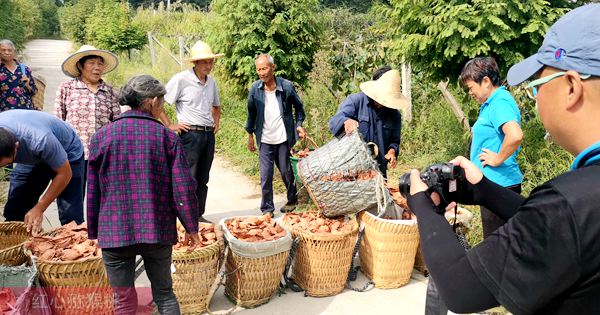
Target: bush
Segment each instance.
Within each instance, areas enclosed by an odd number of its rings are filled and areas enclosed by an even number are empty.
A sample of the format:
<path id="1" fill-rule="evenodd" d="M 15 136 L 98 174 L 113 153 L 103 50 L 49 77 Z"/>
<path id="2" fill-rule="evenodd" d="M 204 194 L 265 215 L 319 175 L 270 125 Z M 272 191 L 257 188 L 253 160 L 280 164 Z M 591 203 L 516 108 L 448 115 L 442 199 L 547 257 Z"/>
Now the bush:
<path id="1" fill-rule="evenodd" d="M 224 73 L 227 73 L 227 84 L 232 84 L 238 96 L 246 95 L 250 83 L 257 79 L 253 57 L 260 53 L 268 53 L 272 55 L 278 67 L 276 74 L 284 77 L 303 86 L 307 83 L 307 74 L 310 70 L 314 54 L 319 48 L 321 29 L 316 13 L 319 9 L 317 0 L 215 0 L 211 3 L 212 17 L 211 30 L 208 41 L 216 52 L 225 53 L 226 57 L 220 61 Z"/>
<path id="2" fill-rule="evenodd" d="M 14 42 L 17 48 L 22 48 L 26 38 L 26 33 L 25 26 L 20 18 L 20 12 L 16 1 L 11 0 L 3 2 L 0 12 L 0 38 L 5 39 L 9 39 Z"/>
<path id="3" fill-rule="evenodd" d="M 100 0 L 97 3 L 93 12 L 88 19 L 86 28 L 88 42 L 93 44 L 99 48 L 115 52 L 127 51 L 131 49 L 140 49 L 146 42 L 146 37 L 145 33 L 139 26 L 132 23 L 131 21 L 129 5 L 126 3 L 118 3 L 113 0 Z"/>
<path id="4" fill-rule="evenodd" d="M 80 0 L 68 2 L 66 6 L 62 7 L 59 11 L 59 16 L 60 26 L 63 33 L 67 38 L 77 43 L 82 44 L 87 43 L 87 23 L 90 16 L 94 11 L 97 0 Z"/>

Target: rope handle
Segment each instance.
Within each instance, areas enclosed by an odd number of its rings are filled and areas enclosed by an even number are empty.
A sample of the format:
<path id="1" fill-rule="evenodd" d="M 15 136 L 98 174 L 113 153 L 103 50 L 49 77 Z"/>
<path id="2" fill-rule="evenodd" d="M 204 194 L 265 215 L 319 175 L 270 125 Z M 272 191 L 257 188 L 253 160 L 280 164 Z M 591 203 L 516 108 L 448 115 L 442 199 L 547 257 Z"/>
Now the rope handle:
<path id="1" fill-rule="evenodd" d="M 369 281 L 362 286 L 363 287 L 357 288 L 353 287 L 349 282 L 357 280 L 357 275 L 360 268 L 359 266 L 355 266 L 354 263 L 355 258 L 357 257 L 360 246 L 361 241 L 364 234 L 365 227 L 363 222 L 359 229 L 357 240 L 352 255 L 351 264 L 346 283 L 345 287 L 353 291 L 358 292 L 365 292 L 370 290 L 374 288 L 374 281 Z"/>
<path id="2" fill-rule="evenodd" d="M 307 135 L 299 141 L 301 142 L 299 143 L 303 144 L 304 149 L 305 148 L 309 148 L 310 149 L 308 145 L 306 145 L 307 140 L 313 148 L 314 149 L 320 148 L 319 147 L 315 141 L 310 137 Z M 294 154 L 293 149 L 292 147 L 289 152 L 293 155 Z"/>
<path id="3" fill-rule="evenodd" d="M 225 282 L 226 277 L 237 272 L 243 268 L 243 264 L 238 267 L 230 272 L 226 272 L 226 263 L 227 262 L 223 261 L 219 269 L 218 274 L 209 291 L 209 294 L 207 298 L 206 312 L 211 315 L 216 315 L 210 309 L 210 304 L 214 295 L 221 285 L 225 286 Z M 218 313 L 221 315 L 228 315 L 232 314 L 242 308 L 237 304 L 236 304 L 224 313 Z M 222 257 L 226 259 L 229 252 L 230 248 L 228 244 L 226 244 Z M 238 284 L 238 291 L 239 289 L 239 282 Z"/>

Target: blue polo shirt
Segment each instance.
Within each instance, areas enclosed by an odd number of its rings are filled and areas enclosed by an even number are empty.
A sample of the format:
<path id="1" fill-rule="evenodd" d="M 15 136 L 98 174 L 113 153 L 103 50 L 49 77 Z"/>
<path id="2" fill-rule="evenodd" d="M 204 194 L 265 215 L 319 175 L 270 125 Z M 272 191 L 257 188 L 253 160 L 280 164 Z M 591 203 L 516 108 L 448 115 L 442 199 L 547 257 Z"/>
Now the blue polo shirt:
<path id="1" fill-rule="evenodd" d="M 472 129 L 472 139 L 470 156 L 470 160 L 481 169 L 484 175 L 492 181 L 502 186 L 506 187 L 522 183 L 523 176 L 517 163 L 516 157 L 520 149 L 520 147 L 502 164 L 496 167 L 487 166 L 483 167 L 478 157 L 483 150 L 485 148 L 497 153 L 499 152 L 505 137 L 502 127 L 506 122 L 515 121 L 521 126 L 521 115 L 516 102 L 510 93 L 502 85 L 484 102 L 480 108 L 478 118 Z"/>
<path id="2" fill-rule="evenodd" d="M 19 146 L 14 162 L 24 164 L 34 165 L 40 163 L 45 163 L 54 169 L 58 168 L 68 160 L 72 162 L 77 160 L 83 155 L 83 145 L 73 128 L 65 122 L 52 115 L 40 111 L 19 109 L 15 109 L 0 113 L 0 127 L 8 129 L 15 135 L 19 142 Z"/>

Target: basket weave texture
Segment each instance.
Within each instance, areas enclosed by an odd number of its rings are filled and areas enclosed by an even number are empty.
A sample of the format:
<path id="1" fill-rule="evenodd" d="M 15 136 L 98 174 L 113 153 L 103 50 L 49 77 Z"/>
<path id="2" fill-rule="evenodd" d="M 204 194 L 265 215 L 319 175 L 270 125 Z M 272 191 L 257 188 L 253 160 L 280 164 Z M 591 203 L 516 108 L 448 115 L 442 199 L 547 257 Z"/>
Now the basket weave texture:
<path id="1" fill-rule="evenodd" d="M 294 237 L 300 237 L 300 241 L 298 247 L 293 267 L 293 279 L 301 288 L 305 290 L 306 295 L 316 297 L 332 296 L 340 292 L 344 289 L 351 263 L 352 255 L 356 241 L 358 229 L 358 225 L 354 222 L 354 227 L 352 231 L 337 235 L 331 234 L 320 234 L 307 232 L 297 229 L 293 229 L 292 233 Z"/>
<path id="2" fill-rule="evenodd" d="M 281 277 L 284 271 L 286 262 L 289 254 L 289 250 L 269 256 L 257 258 L 251 258 L 238 255 L 233 251 L 228 252 L 226 266 L 228 273 L 234 271 L 226 280 L 225 294 L 239 305 L 246 308 L 252 308 L 267 303 L 278 288 Z"/>
<path id="3" fill-rule="evenodd" d="M 46 85 L 45 81 L 38 75 L 34 74 L 34 78 L 36 86 L 38 91 L 34 96 L 33 94 L 32 100 L 34 107 L 40 110 L 44 110 L 44 101 Z"/>
<path id="4" fill-rule="evenodd" d="M 359 221 L 365 225 L 364 234 L 360 246 L 359 255 L 361 263 L 361 268 L 367 277 L 372 280 L 377 288 L 386 289 L 398 288 L 409 282 L 412 272 L 419 241 L 418 227 L 416 223 L 411 225 L 399 223 L 381 219 L 365 211 L 358 214 Z"/>
<path id="5" fill-rule="evenodd" d="M 39 278 L 48 296 L 49 301 L 53 314 L 58 315 L 95 314 L 93 315 L 114 314 L 112 289 L 109 284 L 105 268 L 101 257 L 92 257 L 82 260 L 65 262 L 43 261 L 34 259 L 38 269 Z"/>
<path id="6" fill-rule="evenodd" d="M 27 233 L 25 225 L 23 222 L 15 222 L 9 221 L 0 223 L 0 265 L 18 266 L 26 262 L 28 258 L 23 251 L 23 243 L 31 236 Z"/>
<path id="7" fill-rule="evenodd" d="M 181 314 L 200 314 L 207 310 L 209 299 L 208 301 L 209 292 L 216 278 L 218 270 L 218 262 L 222 249 L 222 242 L 216 242 L 208 246 L 196 249 L 190 253 L 183 251 L 173 251 L 172 261 L 176 271 L 172 274 L 173 288 L 174 292 L 180 305 Z"/>

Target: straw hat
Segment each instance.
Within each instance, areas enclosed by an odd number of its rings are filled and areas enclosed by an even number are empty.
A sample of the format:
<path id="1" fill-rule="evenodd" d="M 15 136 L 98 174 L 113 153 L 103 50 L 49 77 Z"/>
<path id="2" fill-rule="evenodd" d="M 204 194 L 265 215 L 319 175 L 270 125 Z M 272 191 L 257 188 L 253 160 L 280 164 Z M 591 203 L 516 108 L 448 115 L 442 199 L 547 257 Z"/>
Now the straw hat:
<path id="1" fill-rule="evenodd" d="M 198 41 L 192 46 L 190 54 L 191 56 L 186 60 L 191 62 L 199 60 L 212 59 L 223 57 L 224 53 L 214 54 L 210 46 L 206 43 L 202 41 Z"/>
<path id="2" fill-rule="evenodd" d="M 366 95 L 380 104 L 386 107 L 398 110 L 405 110 L 408 105 L 408 101 L 405 96 L 401 92 L 401 78 L 398 70 L 389 70 L 382 75 L 378 80 L 369 81 L 360 84 L 360 88 Z"/>
<path id="3" fill-rule="evenodd" d="M 63 62 L 62 66 L 62 70 L 67 76 L 72 77 L 76 77 L 80 76 L 80 72 L 77 66 L 77 62 L 82 58 L 86 56 L 94 55 L 102 57 L 104 61 L 105 68 L 102 74 L 105 74 L 113 70 L 117 67 L 119 63 L 116 55 L 109 51 L 96 49 L 96 48 L 90 45 L 84 45 L 79 48 L 79 50 L 70 56 Z"/>

